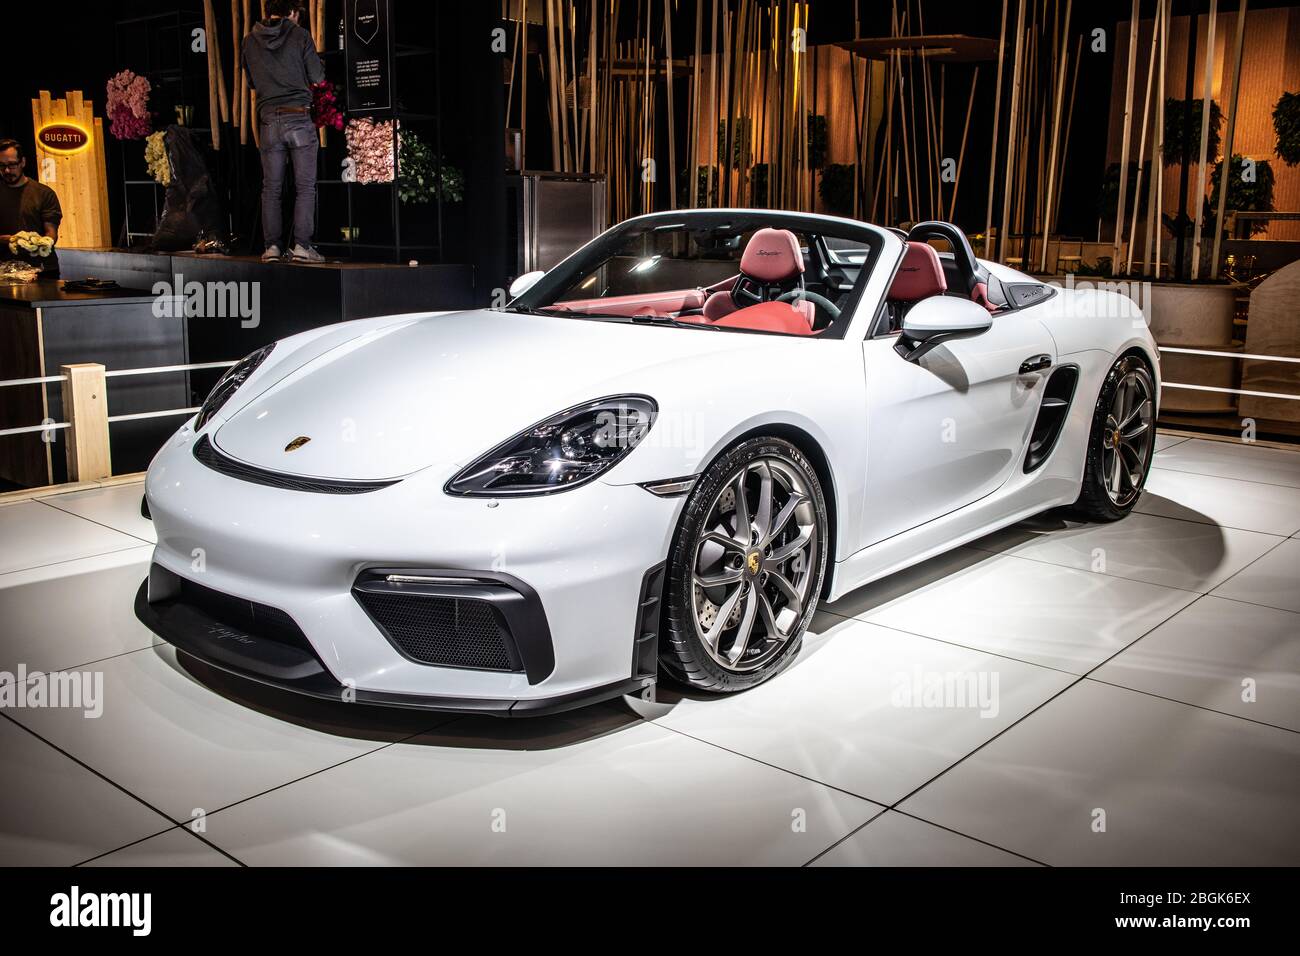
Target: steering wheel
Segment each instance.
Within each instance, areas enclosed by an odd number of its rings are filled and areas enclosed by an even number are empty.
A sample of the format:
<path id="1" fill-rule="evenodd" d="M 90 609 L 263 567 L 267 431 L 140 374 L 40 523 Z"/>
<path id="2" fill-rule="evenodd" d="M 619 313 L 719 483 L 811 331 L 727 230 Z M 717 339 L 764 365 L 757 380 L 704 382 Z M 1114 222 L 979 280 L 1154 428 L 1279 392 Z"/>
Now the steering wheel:
<path id="1" fill-rule="evenodd" d="M 827 312 L 831 320 L 837 319 L 841 314 L 841 310 L 828 298 L 818 293 L 801 288 L 797 288 L 784 293 L 773 301 L 782 302 L 791 302 L 803 299 L 807 299 Z"/>
<path id="2" fill-rule="evenodd" d="M 761 303 L 766 301 L 763 295 L 763 286 L 741 273 L 736 279 L 730 291 L 732 298 L 736 305 L 737 309 Z"/>

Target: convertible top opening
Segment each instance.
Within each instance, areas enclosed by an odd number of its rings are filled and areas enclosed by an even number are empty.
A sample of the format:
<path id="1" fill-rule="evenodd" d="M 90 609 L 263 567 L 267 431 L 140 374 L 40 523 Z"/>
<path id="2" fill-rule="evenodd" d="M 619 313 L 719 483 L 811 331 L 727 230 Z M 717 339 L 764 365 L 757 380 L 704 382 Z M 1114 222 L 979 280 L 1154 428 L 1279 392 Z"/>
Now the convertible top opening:
<path id="1" fill-rule="evenodd" d="M 871 226 L 829 218 L 758 210 L 711 210 L 659 214 L 631 220 L 608 231 L 559 265 L 511 304 L 510 310 L 579 318 L 824 338 L 841 338 L 882 249 L 883 231 Z"/>

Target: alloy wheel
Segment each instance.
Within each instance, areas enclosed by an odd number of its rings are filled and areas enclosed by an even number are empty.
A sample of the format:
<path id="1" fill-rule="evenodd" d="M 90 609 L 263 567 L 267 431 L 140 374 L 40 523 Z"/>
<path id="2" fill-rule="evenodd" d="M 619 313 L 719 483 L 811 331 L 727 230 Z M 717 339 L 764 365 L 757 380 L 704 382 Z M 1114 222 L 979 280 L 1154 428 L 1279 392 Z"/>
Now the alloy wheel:
<path id="1" fill-rule="evenodd" d="M 694 552 L 692 569 L 693 616 L 701 644 L 716 663 L 731 672 L 748 672 L 762 667 L 798 635 L 815 576 L 819 529 L 812 493 L 798 470 L 779 458 L 766 457 L 749 462 L 724 484 L 710 507 Z"/>
<path id="2" fill-rule="evenodd" d="M 1152 381 L 1142 368 L 1129 368 L 1115 388 L 1103 432 L 1103 481 L 1108 495 L 1115 506 L 1123 508 L 1132 503 L 1140 493 L 1146 475 L 1154 438 L 1154 406 Z"/>

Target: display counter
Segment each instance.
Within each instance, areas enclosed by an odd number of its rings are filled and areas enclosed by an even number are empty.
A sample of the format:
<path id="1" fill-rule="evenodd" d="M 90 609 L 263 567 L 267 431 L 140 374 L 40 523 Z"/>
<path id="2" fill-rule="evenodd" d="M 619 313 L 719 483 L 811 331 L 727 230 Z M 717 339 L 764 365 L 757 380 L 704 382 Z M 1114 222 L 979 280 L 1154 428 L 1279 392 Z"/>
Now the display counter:
<path id="1" fill-rule="evenodd" d="M 148 289 L 122 288 L 91 292 L 65 290 L 65 280 L 43 279 L 26 284 L 0 286 L 0 381 L 58 375 L 63 364 L 101 363 L 108 371 L 185 364 L 188 357 L 184 319 L 155 315 L 156 298 Z M 65 429 L 0 437 L 0 479 L 6 487 L 34 487 L 67 481 Z M 187 407 L 191 404 L 188 372 L 109 378 L 108 411 L 109 416 Z M 113 473 L 120 474 L 144 470 L 159 446 L 183 419 L 179 416 L 110 423 Z M 0 388 L 0 430 L 65 420 L 60 381 Z"/>

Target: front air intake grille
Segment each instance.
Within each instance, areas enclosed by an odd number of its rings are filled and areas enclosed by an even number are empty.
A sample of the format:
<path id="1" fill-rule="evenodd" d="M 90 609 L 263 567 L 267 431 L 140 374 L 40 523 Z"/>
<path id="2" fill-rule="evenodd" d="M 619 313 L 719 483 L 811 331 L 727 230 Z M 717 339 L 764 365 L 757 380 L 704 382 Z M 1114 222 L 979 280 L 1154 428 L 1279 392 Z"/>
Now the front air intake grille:
<path id="1" fill-rule="evenodd" d="M 483 600 L 413 594 L 380 593 L 357 591 L 357 599 L 388 638 L 405 656 L 419 663 L 441 666 L 500 671 L 521 671 L 508 626 L 491 604 Z"/>
<path id="2" fill-rule="evenodd" d="M 327 494 L 357 494 L 375 491 L 397 483 L 397 479 L 369 481 L 359 480 L 325 479 L 282 473 L 256 467 L 228 457 L 215 448 L 205 433 L 194 446 L 194 457 L 206 466 L 231 478 L 282 489 Z"/>
<path id="3" fill-rule="evenodd" d="M 201 613 L 206 618 L 250 635 L 307 652 L 315 657 L 315 652 L 302 631 L 287 612 L 277 608 L 230 595 L 178 577 L 179 592 L 171 599 L 171 603 L 185 605 Z"/>

